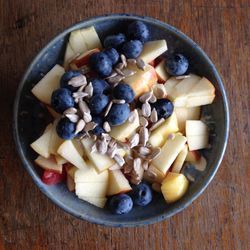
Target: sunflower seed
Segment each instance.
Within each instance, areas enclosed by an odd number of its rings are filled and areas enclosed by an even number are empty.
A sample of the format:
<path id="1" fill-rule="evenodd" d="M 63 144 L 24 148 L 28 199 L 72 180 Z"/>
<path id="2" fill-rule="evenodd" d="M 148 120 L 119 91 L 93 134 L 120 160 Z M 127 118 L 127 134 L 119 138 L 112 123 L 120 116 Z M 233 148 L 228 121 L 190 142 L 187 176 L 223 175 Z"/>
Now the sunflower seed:
<path id="1" fill-rule="evenodd" d="M 138 151 L 141 155 L 146 156 L 149 154 L 150 154 L 151 151 L 150 148 L 144 146 L 140 146 L 142 147 L 139 147 Z"/>
<path id="2" fill-rule="evenodd" d="M 149 117 L 151 113 L 151 107 L 149 103 L 147 102 L 142 105 L 142 110 L 141 108 L 142 112 L 142 115 L 145 117 Z"/>
<path id="3" fill-rule="evenodd" d="M 115 70 L 119 75 L 124 76 L 124 74 L 122 70 L 118 68 L 115 68 Z"/>
<path id="4" fill-rule="evenodd" d="M 86 97 L 87 95 L 88 97 L 88 94 L 84 92 L 74 92 L 72 96 L 73 96 L 73 98 L 77 99 Z"/>
<path id="5" fill-rule="evenodd" d="M 130 146 L 132 148 L 138 145 L 139 143 L 140 137 L 138 133 L 134 134 L 129 140 Z"/>
<path id="6" fill-rule="evenodd" d="M 79 116 L 75 114 L 65 114 L 65 115 L 71 122 L 76 123 L 78 122 L 79 118 Z"/>
<path id="7" fill-rule="evenodd" d="M 137 117 L 137 110 L 133 110 L 135 111 L 130 112 L 128 120 L 130 123 L 136 122 L 135 121 Z"/>
<path id="8" fill-rule="evenodd" d="M 108 79 L 107 79 L 110 84 L 114 84 L 118 83 L 124 79 L 125 77 L 126 76 L 117 75 L 113 77 L 112 77 Z"/>
<path id="9" fill-rule="evenodd" d="M 86 78 L 85 76 L 81 74 L 81 75 L 74 77 L 68 82 L 68 85 L 70 85 L 74 87 L 77 87 L 86 86 L 87 82 Z"/>
<path id="10" fill-rule="evenodd" d="M 181 76 L 176 76 L 175 78 L 178 80 L 180 80 L 191 77 L 190 75 L 183 75 Z"/>
<path id="11" fill-rule="evenodd" d="M 136 64 L 138 68 L 144 71 L 146 67 L 146 65 L 144 61 L 140 58 L 137 58 L 136 60 Z"/>
<path id="12" fill-rule="evenodd" d="M 150 99 L 153 93 L 154 92 L 150 91 L 140 96 L 139 99 L 142 103 L 148 102 Z"/>
<path id="13" fill-rule="evenodd" d="M 135 158 L 133 162 L 133 169 L 137 174 L 138 172 L 139 171 L 140 171 L 142 160 L 141 162 L 141 158 Z"/>
<path id="14" fill-rule="evenodd" d="M 159 99 L 163 98 L 167 95 L 166 90 L 163 84 L 159 84 L 155 85 L 155 86 L 153 90 L 154 94 L 157 99 Z"/>
<path id="15" fill-rule="evenodd" d="M 93 141 L 96 141 L 97 140 L 97 136 L 96 135 L 92 135 L 91 137 Z"/>
<path id="16" fill-rule="evenodd" d="M 123 69 L 122 71 L 125 77 L 129 77 L 134 75 L 136 72 L 132 70 L 127 69 Z"/>
<path id="17" fill-rule="evenodd" d="M 90 110 L 86 102 L 82 100 L 80 100 L 78 105 L 80 110 L 82 114 L 86 113 L 90 113 Z"/>
<path id="18" fill-rule="evenodd" d="M 121 57 L 121 62 L 123 63 L 124 67 L 127 67 L 127 60 L 125 56 L 126 55 L 121 54 L 120 59 Z"/>
<path id="19" fill-rule="evenodd" d="M 77 91 L 78 92 L 83 92 L 83 91 L 85 87 L 83 84 Z"/>
<path id="20" fill-rule="evenodd" d="M 149 165 L 148 166 L 148 161 L 143 161 L 142 166 L 143 169 L 146 170 L 148 169 Z"/>
<path id="21" fill-rule="evenodd" d="M 151 178 L 154 179 L 158 176 L 157 175 L 151 168 L 148 168 L 147 172 L 146 170 L 146 174 Z"/>
<path id="22" fill-rule="evenodd" d="M 97 124 L 93 122 L 90 122 L 86 124 L 84 130 L 87 132 L 93 130 L 97 125 Z"/>
<path id="23" fill-rule="evenodd" d="M 110 104 L 108 104 L 106 109 L 104 113 L 104 117 L 106 117 L 108 114 L 113 104 L 112 100 L 111 102 L 108 103 Z"/>
<path id="24" fill-rule="evenodd" d="M 136 59 L 127 59 L 127 63 L 136 64 Z"/>
<path id="25" fill-rule="evenodd" d="M 140 123 L 141 126 L 146 127 L 148 126 L 148 120 L 144 117 L 141 116 L 139 119 Z"/>
<path id="26" fill-rule="evenodd" d="M 108 144 L 106 140 L 98 140 L 96 144 L 97 144 L 96 147 L 97 145 L 97 149 L 100 154 L 105 154 L 107 152 L 108 148 Z"/>
<path id="27" fill-rule="evenodd" d="M 124 174 L 128 174 L 131 173 L 131 172 L 133 169 L 132 165 L 126 164 L 123 166 L 123 170 Z"/>
<path id="28" fill-rule="evenodd" d="M 152 189 L 157 192 L 161 192 L 161 185 L 159 183 L 155 182 L 152 184 Z"/>
<path id="29" fill-rule="evenodd" d="M 157 100 L 156 96 L 153 94 L 152 94 L 151 98 L 149 100 L 150 103 L 155 103 Z"/>
<path id="30" fill-rule="evenodd" d="M 126 101 L 122 99 L 113 99 L 112 102 L 116 104 L 122 104 L 126 103 Z"/>
<path id="31" fill-rule="evenodd" d="M 113 71 L 110 76 L 106 77 L 105 80 L 112 78 L 118 75 L 117 72 Z"/>
<path id="32" fill-rule="evenodd" d="M 103 128 L 107 133 L 111 131 L 111 128 L 108 122 L 106 120 L 103 125 Z"/>
<path id="33" fill-rule="evenodd" d="M 117 153 L 117 146 L 116 143 L 114 147 L 108 147 L 107 153 L 109 157 L 110 156 L 111 158 L 115 158 L 114 157 Z"/>
<path id="34" fill-rule="evenodd" d="M 91 82 L 89 82 L 89 84 L 85 87 L 84 91 L 86 91 L 84 92 L 88 94 L 88 97 L 92 97 L 93 93 L 93 87 Z"/>
<path id="35" fill-rule="evenodd" d="M 166 119 L 162 118 L 156 122 L 152 127 L 150 127 L 149 131 L 152 131 L 159 127 L 165 120 Z"/>
<path id="36" fill-rule="evenodd" d="M 149 159 L 152 160 L 156 158 L 160 153 L 161 152 L 161 148 L 159 147 L 155 147 L 157 148 L 154 148 L 152 152 L 149 156 Z"/>
<path id="37" fill-rule="evenodd" d="M 83 114 L 83 118 L 86 123 L 87 123 L 91 122 L 92 118 L 91 114 L 87 112 L 84 112 Z"/>
<path id="38" fill-rule="evenodd" d="M 151 113 L 150 118 L 150 119 L 152 123 L 154 123 L 158 121 L 158 116 L 157 112 L 155 108 L 154 107 Z"/>
<path id="39" fill-rule="evenodd" d="M 93 154 L 91 153 L 97 152 L 97 150 L 96 143 L 94 143 L 91 148 L 91 149 L 90 153 Z"/>
<path id="40" fill-rule="evenodd" d="M 105 140 L 109 142 L 109 140 L 110 142 L 112 138 L 111 137 L 108 133 L 102 133 L 101 136 L 102 140 Z"/>
<path id="41" fill-rule="evenodd" d="M 115 141 L 112 137 L 109 143 L 109 146 L 110 148 L 117 147 L 116 140 Z"/>
<path id="42" fill-rule="evenodd" d="M 77 123 L 76 127 L 75 134 L 77 134 L 83 130 L 85 126 L 86 123 L 85 122 L 83 119 L 80 119 Z"/>
<path id="43" fill-rule="evenodd" d="M 118 146 L 123 149 L 126 150 L 130 150 L 130 145 L 124 142 L 117 141 Z"/>
<path id="44" fill-rule="evenodd" d="M 124 64 L 122 63 L 118 63 L 115 69 L 122 70 L 124 68 Z"/>
<path id="45" fill-rule="evenodd" d="M 120 166 L 116 163 L 110 167 L 109 166 L 109 170 L 113 171 L 111 170 L 117 170 L 121 169 L 121 166 Z"/>
<path id="46" fill-rule="evenodd" d="M 146 146 L 146 144 L 149 138 L 149 133 L 147 128 L 143 127 L 142 127 L 139 132 L 140 138 L 140 144 L 143 144 L 141 145 Z"/>
<path id="47" fill-rule="evenodd" d="M 119 166 L 123 166 L 125 163 L 125 161 L 123 157 L 120 156 L 122 155 L 116 154 L 113 159 L 114 159 Z"/>
<path id="48" fill-rule="evenodd" d="M 66 109 L 63 113 L 64 115 L 69 114 L 76 114 L 77 113 L 77 109 L 73 107 Z"/>

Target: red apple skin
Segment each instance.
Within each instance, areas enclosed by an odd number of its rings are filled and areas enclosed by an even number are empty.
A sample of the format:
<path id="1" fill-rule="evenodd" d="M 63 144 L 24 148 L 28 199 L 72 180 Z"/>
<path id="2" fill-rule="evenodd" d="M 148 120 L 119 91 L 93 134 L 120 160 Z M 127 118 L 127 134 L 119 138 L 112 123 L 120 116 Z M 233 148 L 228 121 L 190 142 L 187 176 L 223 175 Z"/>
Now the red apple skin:
<path id="1" fill-rule="evenodd" d="M 186 161 L 192 162 L 196 162 L 200 160 L 201 156 L 200 152 L 196 150 L 192 150 L 194 151 L 189 151 L 187 156 Z"/>
<path id="2" fill-rule="evenodd" d="M 53 185 L 63 182 L 66 178 L 66 171 L 63 171 L 62 174 L 60 174 L 50 170 L 46 170 L 43 172 L 42 179 L 43 183 L 45 183 L 47 185 Z"/>
<path id="3" fill-rule="evenodd" d="M 154 67 L 156 66 L 156 64 L 155 60 L 152 61 L 148 63 L 148 64 Z"/>

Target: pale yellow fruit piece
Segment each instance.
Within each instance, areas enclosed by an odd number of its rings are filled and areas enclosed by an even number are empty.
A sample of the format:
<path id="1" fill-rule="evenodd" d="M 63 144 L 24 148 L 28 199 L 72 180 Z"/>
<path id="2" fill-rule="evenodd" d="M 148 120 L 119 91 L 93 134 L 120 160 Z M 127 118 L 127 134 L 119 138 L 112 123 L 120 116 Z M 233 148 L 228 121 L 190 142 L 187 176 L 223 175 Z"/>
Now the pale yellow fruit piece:
<path id="1" fill-rule="evenodd" d="M 154 182 L 160 183 L 162 182 L 165 176 L 165 174 L 164 174 L 156 167 L 151 163 L 148 170 L 156 174 L 155 175 L 154 177 L 151 175 L 147 173 L 149 172 L 145 171 L 144 170 L 144 174 L 143 179 L 151 183 L 156 183 Z"/>
<path id="2" fill-rule="evenodd" d="M 56 120 L 54 120 L 53 124 L 53 128 L 52 128 L 50 141 L 49 146 L 49 152 L 52 154 L 56 155 L 57 153 L 57 151 L 59 147 L 64 141 L 64 139 L 62 139 L 62 138 L 58 136 L 56 129 L 57 123 L 58 123 L 58 119 Z"/>
<path id="3" fill-rule="evenodd" d="M 186 137 L 183 136 L 179 134 L 175 134 L 174 138 L 168 139 L 164 145 L 161 150 L 161 152 L 152 162 L 162 173 L 166 174 L 166 173 L 176 158 L 179 153 L 183 148 L 187 140 Z"/>
<path id="4" fill-rule="evenodd" d="M 173 164 L 172 170 L 171 172 L 177 173 L 181 173 L 180 172 L 182 168 L 188 153 L 188 148 L 186 144 L 182 150 L 181 150 Z"/>
<path id="5" fill-rule="evenodd" d="M 208 147 L 208 134 L 202 134 L 204 135 L 199 135 L 187 136 L 187 141 L 189 150 L 191 151 L 196 150 L 203 149 Z"/>
<path id="6" fill-rule="evenodd" d="M 80 197 L 105 197 L 107 192 L 108 182 L 104 182 L 94 183 L 96 182 L 90 183 L 84 183 L 78 182 L 76 183 L 75 184 L 75 191 L 77 196 Z"/>
<path id="7" fill-rule="evenodd" d="M 60 156 L 60 155 L 56 155 L 54 156 L 57 163 L 59 164 L 63 164 L 67 163 L 67 160 Z"/>
<path id="8" fill-rule="evenodd" d="M 114 171 L 109 171 L 109 183 L 108 188 L 107 195 L 113 195 L 130 191 L 132 189 L 128 181 L 124 175 L 120 170 L 112 170 Z"/>
<path id="9" fill-rule="evenodd" d="M 90 27 L 82 29 L 80 31 L 86 46 L 88 50 L 94 49 L 97 48 L 102 49 L 102 47 L 101 42 L 97 33 L 94 27 L 95 26 L 90 26 Z"/>
<path id="10" fill-rule="evenodd" d="M 203 77 L 190 91 L 189 93 L 189 97 L 198 96 L 207 96 L 214 95 L 215 93 L 215 87 L 213 85 L 207 78 Z"/>
<path id="11" fill-rule="evenodd" d="M 155 68 L 158 78 L 158 82 L 162 82 L 162 83 L 166 82 L 169 77 L 169 76 L 165 68 L 165 60 L 162 60 Z"/>
<path id="12" fill-rule="evenodd" d="M 181 80 L 177 79 L 175 78 L 177 77 L 170 77 L 164 84 L 165 90 L 166 88 L 167 96 L 168 98 L 172 100 L 173 100 L 173 95 L 175 87 Z"/>
<path id="13" fill-rule="evenodd" d="M 170 133 L 174 133 L 178 131 L 178 125 L 177 118 L 175 112 L 173 112 L 173 114 L 168 118 L 157 128 L 152 132 L 149 139 L 149 143 L 154 147 L 162 146 L 165 142 L 166 141 L 168 136 Z"/>
<path id="14" fill-rule="evenodd" d="M 166 177 L 162 183 L 161 190 L 164 197 L 167 202 L 170 203 L 174 202 L 180 199 L 186 192 L 188 188 L 189 184 L 189 183 L 186 177 L 182 174 L 175 173 L 169 172 Z"/>
<path id="15" fill-rule="evenodd" d="M 166 40 L 156 40 L 154 41 L 146 42 L 143 47 L 143 49 L 139 57 L 140 58 L 145 62 L 148 63 L 152 61 L 162 54 L 168 50 Z"/>
<path id="16" fill-rule="evenodd" d="M 71 47 L 75 54 L 80 53 L 82 53 L 88 50 L 80 30 L 74 30 L 76 31 L 72 31 L 69 38 L 69 43 Z"/>
<path id="17" fill-rule="evenodd" d="M 75 53 L 71 47 L 69 43 L 67 43 L 67 45 L 64 57 L 64 68 L 68 68 L 69 62 L 73 59 L 76 54 Z"/>
<path id="18" fill-rule="evenodd" d="M 131 122 L 128 120 L 124 123 L 121 125 L 117 126 L 113 126 L 109 134 L 109 135 L 117 140 L 124 142 L 134 134 L 136 130 L 140 125 L 138 112 L 139 111 L 135 110 L 135 120 L 132 122 Z"/>
<path id="19" fill-rule="evenodd" d="M 35 85 L 31 91 L 40 101 L 45 103 L 50 105 L 51 101 L 52 92 L 60 87 L 60 81 L 61 77 L 65 72 L 64 68 L 59 65 L 55 65 L 39 82 Z"/>
<path id="20" fill-rule="evenodd" d="M 213 103 L 214 99 L 215 99 L 215 95 L 211 95 L 209 96 L 194 96 L 188 97 L 185 103 L 186 107 L 193 107 L 207 105 Z"/>
<path id="21" fill-rule="evenodd" d="M 66 171 L 69 176 L 74 180 L 75 176 L 75 172 L 79 169 L 73 165 L 69 164 L 67 164 Z"/>
<path id="22" fill-rule="evenodd" d="M 62 173 L 62 164 L 58 164 L 55 160 L 56 159 L 52 156 L 48 158 L 46 158 L 42 156 L 38 156 L 35 160 L 35 163 L 42 168 L 46 170 L 51 170 L 58 173 Z"/>
<path id="23" fill-rule="evenodd" d="M 107 198 L 91 197 L 85 197 L 79 196 L 79 198 L 87 202 L 100 208 L 104 208 L 105 205 L 107 201 Z"/>
<path id="24" fill-rule="evenodd" d="M 186 123 L 186 136 L 192 136 L 203 135 L 207 135 L 208 133 L 208 128 L 207 126 L 203 121 L 199 120 L 187 120 Z"/>
<path id="25" fill-rule="evenodd" d="M 88 168 L 87 164 L 79 153 L 74 145 L 71 140 L 65 140 L 60 146 L 57 151 L 58 154 L 60 155 L 69 162 L 78 168 L 81 169 L 87 170 Z"/>
<path id="26" fill-rule="evenodd" d="M 46 129 L 44 133 L 36 140 L 31 144 L 30 145 L 32 149 L 40 155 L 46 158 L 50 157 L 49 146 L 51 136 L 52 126 L 53 128 L 52 124 L 49 124 Z"/>

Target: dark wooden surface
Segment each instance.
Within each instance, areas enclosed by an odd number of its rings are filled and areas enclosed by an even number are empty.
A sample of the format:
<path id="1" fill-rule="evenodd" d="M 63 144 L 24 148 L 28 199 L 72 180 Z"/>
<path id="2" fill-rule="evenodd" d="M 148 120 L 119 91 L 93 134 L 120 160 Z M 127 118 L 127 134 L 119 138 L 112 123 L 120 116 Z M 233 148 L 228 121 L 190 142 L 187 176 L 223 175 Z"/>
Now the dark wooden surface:
<path id="1" fill-rule="evenodd" d="M 250 157 L 249 153 L 250 127 L 250 73 L 250 46 L 250 0 L 201 1 L 197 0 L 189 1 L 139 0 L 135 1 L 110 0 L 104 1 L 92 0 L 35 0 L 0 0 L 0 100 L 1 104 L 0 127 L 0 249 L 118 249 L 246 249 L 250 248 Z M 23 168 L 16 152 L 11 130 L 12 118 L 12 105 L 14 100 L 15 92 L 22 75 L 34 56 L 54 35 L 70 25 L 87 17 L 109 13 L 125 13 L 123 12 L 152 16 L 177 27 L 201 45 L 213 61 L 222 75 L 229 99 L 231 112 L 231 125 L 229 142 L 223 162 L 216 176 L 205 192 L 190 206 L 182 212 L 170 219 L 154 225 L 138 228 L 106 228 L 78 220 L 67 214 L 53 204 L 39 191 Z"/>

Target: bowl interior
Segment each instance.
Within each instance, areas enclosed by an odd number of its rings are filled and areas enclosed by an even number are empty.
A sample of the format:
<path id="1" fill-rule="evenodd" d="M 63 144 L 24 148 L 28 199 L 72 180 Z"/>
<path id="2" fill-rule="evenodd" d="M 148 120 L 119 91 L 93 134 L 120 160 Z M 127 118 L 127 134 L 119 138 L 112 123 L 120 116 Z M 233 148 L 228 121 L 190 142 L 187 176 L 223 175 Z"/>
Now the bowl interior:
<path id="1" fill-rule="evenodd" d="M 225 145 L 227 140 L 228 126 L 228 113 L 226 99 L 223 87 L 219 76 L 212 63 L 200 48 L 191 40 L 174 28 L 159 21 L 149 18 L 139 17 L 124 15 L 114 15 L 112 16 L 106 16 L 88 20 L 75 25 L 59 35 L 43 49 L 33 61 L 20 84 L 16 99 L 14 117 L 14 133 L 18 150 L 25 166 L 36 183 L 39 187 L 49 198 L 63 209 L 77 217 L 93 222 L 106 225 L 119 226 L 129 226 L 142 225 L 159 221 L 164 218 L 169 217 L 184 208 L 194 200 L 205 188 L 214 175 L 218 167 L 225 149 Z M 192 71 L 200 75 L 205 76 L 216 86 L 216 98 L 213 104 L 208 106 L 203 106 L 203 112 L 210 114 L 214 122 L 213 133 L 217 136 L 211 136 L 210 141 L 212 148 L 208 150 L 204 150 L 204 154 L 208 161 L 208 166 L 205 172 L 201 174 L 196 182 L 191 184 L 189 189 L 185 196 L 176 203 L 168 205 L 163 199 L 161 195 L 157 195 L 153 198 L 156 200 L 146 207 L 137 207 L 133 209 L 131 213 L 121 216 L 112 215 L 108 210 L 98 208 L 76 198 L 75 194 L 69 192 L 64 184 L 53 186 L 49 186 L 45 185 L 41 182 L 39 169 L 33 163 L 36 155 L 30 147 L 30 143 L 38 137 L 45 127 L 49 120 L 49 115 L 46 109 L 30 92 L 31 88 L 57 63 L 62 64 L 66 44 L 68 39 L 68 35 L 72 30 L 93 25 L 94 25 L 101 39 L 111 33 L 119 32 L 133 19 L 140 19 L 147 23 L 151 31 L 152 39 L 166 39 L 168 46 L 168 54 L 174 51 L 184 53 L 189 58 Z"/>

